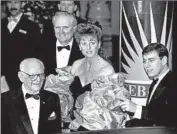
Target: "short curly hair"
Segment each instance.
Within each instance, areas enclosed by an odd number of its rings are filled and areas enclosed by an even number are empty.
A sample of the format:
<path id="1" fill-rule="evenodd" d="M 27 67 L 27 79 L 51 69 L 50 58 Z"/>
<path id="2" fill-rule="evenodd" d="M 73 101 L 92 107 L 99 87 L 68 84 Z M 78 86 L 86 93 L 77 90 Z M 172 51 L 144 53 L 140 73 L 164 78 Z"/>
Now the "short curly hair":
<path id="1" fill-rule="evenodd" d="M 97 38 L 100 43 L 102 36 L 102 30 L 100 28 L 93 24 L 89 23 L 81 23 L 79 24 L 78 25 L 75 31 L 74 36 L 78 44 L 79 42 L 80 44 L 80 41 L 82 37 L 83 36 L 87 35 L 92 36 Z"/>
<path id="2" fill-rule="evenodd" d="M 143 49 L 142 54 L 143 55 L 153 51 L 156 51 L 161 59 L 162 58 L 165 56 L 168 58 L 168 54 L 169 55 L 167 48 L 162 44 L 160 43 L 152 43 L 150 44 Z"/>

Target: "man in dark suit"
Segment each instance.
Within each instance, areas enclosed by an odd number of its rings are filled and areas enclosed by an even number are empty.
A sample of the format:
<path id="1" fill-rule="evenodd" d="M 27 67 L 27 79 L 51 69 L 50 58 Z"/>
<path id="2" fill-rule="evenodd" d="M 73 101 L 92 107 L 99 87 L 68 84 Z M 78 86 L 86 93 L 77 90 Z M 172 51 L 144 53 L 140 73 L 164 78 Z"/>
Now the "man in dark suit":
<path id="1" fill-rule="evenodd" d="M 51 134 L 61 132 L 61 118 L 60 103 L 58 95 L 48 91 L 43 90 L 43 84 L 45 77 L 44 72 L 44 68 L 45 70 L 43 63 L 39 60 L 35 58 L 29 58 L 24 60 L 23 60 L 20 65 L 20 71 L 18 72 L 18 76 L 22 84 L 21 88 L 17 90 L 13 90 L 3 93 L 2 94 L 1 105 L 2 103 L 2 124 L 1 128 L 2 130 L 2 134 Z"/>
<path id="2" fill-rule="evenodd" d="M 80 11 L 79 12 L 80 2 L 78 1 L 59 1 L 57 4 L 58 7 L 58 11 L 65 12 L 69 13 L 70 14 L 74 15 L 77 21 L 77 24 L 81 23 L 85 23 L 88 22 L 80 17 L 77 17 L 80 15 L 78 15 Z M 41 37 L 44 42 L 48 40 L 52 40 L 50 39 L 54 36 L 55 38 L 54 31 L 52 21 L 50 19 L 48 20 L 41 19 L 41 21 L 43 24 L 43 32 Z"/>
<path id="3" fill-rule="evenodd" d="M 153 80 L 149 90 L 149 93 L 146 106 L 140 106 L 128 100 L 124 100 L 121 105 L 122 109 L 129 112 L 134 113 L 134 118 L 142 118 L 140 119 L 133 119 L 127 122 L 126 125 L 129 126 L 177 126 L 177 90 L 176 85 L 175 83 L 176 79 L 172 74 L 168 66 L 168 52 L 165 46 L 161 44 L 157 43 L 152 43 L 143 49 L 142 56 L 143 54 L 143 63 L 145 71 L 150 79 Z M 142 113 L 141 117 L 137 113 Z"/>
<path id="4" fill-rule="evenodd" d="M 10 16 L 3 20 L 1 26 L 2 30 L 1 34 L 2 48 L 1 50 L 2 54 L 2 71 L 1 75 L 5 76 L 10 89 L 15 89 L 19 87 L 17 86 L 20 86 L 17 75 L 16 75 L 18 71 L 18 66 L 23 59 L 29 57 L 35 57 L 36 53 L 36 46 L 38 45 L 39 41 L 40 34 L 40 30 L 37 24 L 29 20 L 27 16 L 23 15 L 22 11 L 23 5 L 21 1 L 7 1 L 6 3 L 9 14 L 9 15 Z"/>
<path id="5" fill-rule="evenodd" d="M 67 12 L 74 15 L 76 19 L 78 24 L 81 23 L 86 23 L 86 20 L 82 19 L 83 18 L 78 17 L 79 15 L 80 1 L 73 1 L 69 0 L 71 1 L 59 1 L 57 7 L 58 5 L 58 8 L 60 11 Z"/>
<path id="6" fill-rule="evenodd" d="M 75 60 L 79 59 L 83 57 L 79 49 L 79 47 L 76 41 L 73 37 L 73 35 L 77 25 L 77 22 L 74 16 L 73 15 L 66 12 L 57 12 L 53 18 L 53 21 L 52 19 L 54 29 L 55 37 L 51 38 L 47 40 L 42 44 L 40 49 L 39 52 L 39 58 L 43 61 L 46 68 L 46 74 L 53 74 L 57 73 L 55 71 L 56 68 L 63 68 L 67 66 L 71 66 Z"/>

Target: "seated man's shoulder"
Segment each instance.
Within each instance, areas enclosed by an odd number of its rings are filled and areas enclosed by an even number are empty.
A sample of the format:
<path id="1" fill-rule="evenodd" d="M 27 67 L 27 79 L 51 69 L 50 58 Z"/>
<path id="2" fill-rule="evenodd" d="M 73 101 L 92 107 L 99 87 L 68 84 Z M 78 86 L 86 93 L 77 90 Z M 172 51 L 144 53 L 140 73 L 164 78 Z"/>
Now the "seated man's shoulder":
<path id="1" fill-rule="evenodd" d="M 2 100 L 11 100 L 15 99 L 19 96 L 20 96 L 22 92 L 19 90 L 21 89 L 17 90 L 10 90 L 6 92 L 3 92 L 1 95 Z"/>
<path id="2" fill-rule="evenodd" d="M 46 90 L 42 90 L 41 93 L 42 96 L 51 97 L 57 97 L 58 99 L 58 95 L 57 94 Z"/>

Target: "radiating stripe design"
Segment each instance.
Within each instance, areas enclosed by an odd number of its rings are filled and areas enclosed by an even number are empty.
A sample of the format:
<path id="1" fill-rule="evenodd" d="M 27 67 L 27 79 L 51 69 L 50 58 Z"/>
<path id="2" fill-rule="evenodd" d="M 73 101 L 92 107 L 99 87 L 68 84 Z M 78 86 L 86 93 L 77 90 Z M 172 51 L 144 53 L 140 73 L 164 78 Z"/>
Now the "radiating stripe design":
<path id="1" fill-rule="evenodd" d="M 167 11 L 166 13 L 165 11 L 164 19 L 162 32 L 161 37 L 161 41 L 159 41 L 163 44 L 165 44 L 166 40 L 166 35 L 167 21 Z M 166 11 L 168 10 L 168 2 L 166 5 Z"/>
<path id="2" fill-rule="evenodd" d="M 151 1 L 150 4 L 150 22 L 151 36 L 151 43 L 153 43 L 157 42 L 156 30 L 155 29 L 154 18 L 152 10 Z"/>
<path id="3" fill-rule="evenodd" d="M 135 16 L 134 15 L 135 19 L 132 21 L 136 21 L 137 26 L 136 30 L 135 28 L 133 29 L 132 25 L 131 20 L 129 20 L 127 12 L 126 14 L 127 8 L 125 8 L 124 2 L 123 1 L 122 8 L 122 13 L 124 21 L 124 26 L 126 26 L 126 28 L 122 28 L 122 34 L 121 32 L 122 38 L 121 36 L 122 42 L 122 56 L 125 60 L 126 61 L 122 60 L 122 68 L 125 70 L 126 74 L 126 78 L 129 80 L 137 80 L 148 81 L 149 79 L 146 74 L 143 68 L 142 59 L 142 49 L 150 43 L 159 42 L 165 45 L 169 51 L 170 55 L 172 51 L 172 47 L 173 41 L 172 43 L 173 17 L 173 9 L 171 17 L 172 15 L 170 22 L 169 20 L 167 21 L 168 6 L 168 2 L 166 2 L 164 14 L 163 19 L 163 23 L 161 29 L 162 32 L 160 36 L 161 36 L 159 41 L 157 35 L 156 27 L 158 23 L 155 23 L 155 20 L 152 6 L 153 2 L 149 2 L 149 15 L 150 21 L 149 25 L 150 33 L 150 40 L 148 40 L 144 30 L 143 25 L 141 21 L 135 5 L 135 2 L 130 1 L 128 1 L 132 3 L 132 8 L 134 12 Z M 170 23 L 170 25 L 168 33 L 167 32 L 167 23 Z M 139 37 L 137 39 L 137 37 L 139 33 Z"/>
<path id="4" fill-rule="evenodd" d="M 133 1 L 133 5 L 136 17 L 136 20 L 138 24 L 138 28 L 140 32 L 140 36 L 142 41 L 143 47 L 147 46 L 148 44 L 148 42 L 144 33 L 143 28 L 142 26 L 139 18 L 138 15 L 134 2 Z"/>

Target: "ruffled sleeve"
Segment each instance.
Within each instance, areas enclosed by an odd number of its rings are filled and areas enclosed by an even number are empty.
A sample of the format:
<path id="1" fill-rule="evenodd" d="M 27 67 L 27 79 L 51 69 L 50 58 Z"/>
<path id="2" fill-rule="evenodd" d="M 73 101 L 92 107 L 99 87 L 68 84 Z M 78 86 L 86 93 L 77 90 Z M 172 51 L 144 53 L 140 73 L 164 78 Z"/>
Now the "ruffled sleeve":
<path id="1" fill-rule="evenodd" d="M 116 73 L 112 75 L 106 76 L 102 76 L 96 79 L 92 82 L 91 88 L 91 92 L 89 91 L 88 91 L 81 95 L 77 98 L 75 108 L 76 106 L 75 117 L 76 117 L 75 121 L 77 121 L 78 120 L 79 124 L 87 129 L 91 130 L 106 129 L 113 129 L 120 128 L 124 127 L 124 123 L 128 118 L 128 114 L 122 111 L 121 107 L 120 109 L 120 104 L 122 100 L 122 98 L 125 98 L 130 99 L 130 95 L 128 91 L 124 87 L 120 87 L 117 83 L 117 77 L 115 77 Z M 77 119 L 77 118 L 81 118 L 81 119 Z"/>

